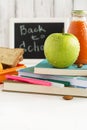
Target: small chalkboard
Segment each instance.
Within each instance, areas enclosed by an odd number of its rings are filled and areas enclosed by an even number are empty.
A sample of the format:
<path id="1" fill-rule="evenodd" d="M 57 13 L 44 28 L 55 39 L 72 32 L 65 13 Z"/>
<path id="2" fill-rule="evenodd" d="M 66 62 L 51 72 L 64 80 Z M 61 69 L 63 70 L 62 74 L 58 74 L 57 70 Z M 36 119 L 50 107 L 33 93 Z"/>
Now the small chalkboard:
<path id="1" fill-rule="evenodd" d="M 39 18 L 27 19 L 23 19 L 13 18 L 15 19 L 11 19 L 10 24 L 10 47 L 13 48 L 24 48 L 25 52 L 24 53 L 24 59 L 45 59 L 43 50 L 44 42 L 48 35 L 50 35 L 52 33 L 57 33 L 61 32 L 59 33 L 65 32 L 65 20 L 57 18 L 41 19 L 43 18 L 37 19 Z"/>

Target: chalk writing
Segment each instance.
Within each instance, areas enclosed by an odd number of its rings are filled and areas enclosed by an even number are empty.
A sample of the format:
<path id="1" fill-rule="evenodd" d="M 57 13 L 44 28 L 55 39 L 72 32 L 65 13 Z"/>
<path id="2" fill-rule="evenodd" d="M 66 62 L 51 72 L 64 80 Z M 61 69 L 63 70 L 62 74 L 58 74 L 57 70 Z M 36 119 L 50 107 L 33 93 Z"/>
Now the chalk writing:
<path id="1" fill-rule="evenodd" d="M 36 52 L 43 51 L 43 45 L 41 45 L 39 46 L 35 41 L 31 44 L 33 45 L 29 45 L 29 42 L 27 47 L 26 45 L 27 45 L 25 41 L 21 41 L 23 42 L 19 45 L 19 48 L 24 48 L 26 53 L 28 51 L 29 52 L 34 52 L 32 51 Z"/>
<path id="2" fill-rule="evenodd" d="M 26 29 L 25 25 L 21 25 L 20 28 L 20 33 L 21 35 L 25 35 L 33 33 L 39 33 L 46 32 L 46 30 L 40 25 L 39 25 L 33 29 L 31 27 L 27 28 Z"/>

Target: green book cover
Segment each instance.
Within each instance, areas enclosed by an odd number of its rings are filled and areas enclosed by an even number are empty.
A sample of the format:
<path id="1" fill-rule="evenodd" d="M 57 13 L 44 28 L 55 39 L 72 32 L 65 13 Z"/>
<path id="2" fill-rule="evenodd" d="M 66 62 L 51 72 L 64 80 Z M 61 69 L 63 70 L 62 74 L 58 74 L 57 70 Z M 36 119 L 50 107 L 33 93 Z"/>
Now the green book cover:
<path id="1" fill-rule="evenodd" d="M 54 75 L 64 75 L 79 76 L 87 76 L 87 65 L 83 65 L 81 68 L 77 68 L 79 67 L 75 64 L 72 65 L 66 68 L 56 68 L 54 67 L 50 64 L 49 63 L 46 59 L 42 61 L 36 65 L 34 71 L 36 73 L 43 74 L 47 74 L 51 75 L 49 74 Z"/>

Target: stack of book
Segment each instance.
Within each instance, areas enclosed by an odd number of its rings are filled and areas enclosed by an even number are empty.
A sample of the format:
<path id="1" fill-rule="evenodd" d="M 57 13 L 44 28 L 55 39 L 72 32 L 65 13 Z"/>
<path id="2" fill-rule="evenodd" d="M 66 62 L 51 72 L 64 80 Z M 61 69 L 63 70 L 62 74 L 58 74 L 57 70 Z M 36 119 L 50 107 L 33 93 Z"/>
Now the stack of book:
<path id="1" fill-rule="evenodd" d="M 80 68 L 77 67 L 77 65 L 73 65 L 67 68 L 59 69 L 60 68 L 55 68 L 51 65 L 50 65 L 46 59 L 45 59 L 39 63 L 35 66 L 29 67 L 22 69 L 18 70 L 18 77 L 21 78 L 19 77 L 26 79 L 34 79 L 38 81 L 36 84 L 36 82 L 31 83 L 15 81 L 10 81 L 8 78 L 8 80 L 4 82 L 4 90 L 11 91 L 29 92 L 46 94 L 61 95 L 70 95 L 74 96 L 87 97 L 87 77 L 86 79 L 87 73 L 87 65 L 84 65 Z M 40 84 L 37 83 L 41 81 L 44 83 L 46 82 L 51 85 L 44 84 L 44 86 L 42 83 Z"/>

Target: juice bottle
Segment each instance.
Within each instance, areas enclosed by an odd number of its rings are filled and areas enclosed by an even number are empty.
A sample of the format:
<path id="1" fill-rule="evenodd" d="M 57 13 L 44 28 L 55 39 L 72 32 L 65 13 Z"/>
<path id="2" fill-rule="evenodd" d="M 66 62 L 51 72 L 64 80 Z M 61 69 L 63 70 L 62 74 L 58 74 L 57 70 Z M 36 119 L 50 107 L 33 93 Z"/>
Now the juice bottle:
<path id="1" fill-rule="evenodd" d="M 78 58 L 75 63 L 75 64 L 79 65 L 78 66 L 82 64 L 83 66 L 83 64 L 87 64 L 87 22 L 86 18 L 87 14 L 87 11 L 79 10 L 73 10 L 72 12 L 72 16 L 70 24 L 68 29 L 68 33 L 71 33 L 75 35 L 78 39 L 80 43 L 80 52 Z"/>

